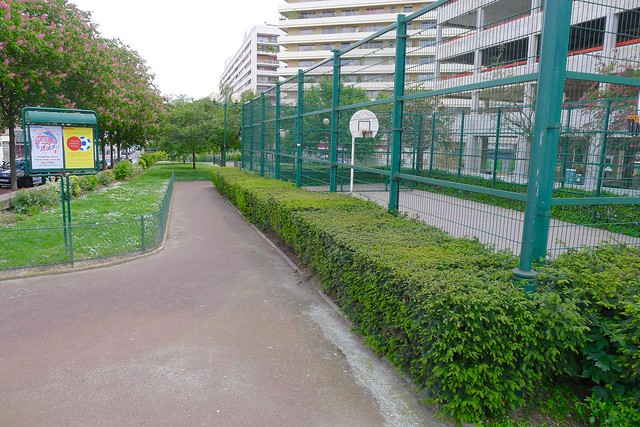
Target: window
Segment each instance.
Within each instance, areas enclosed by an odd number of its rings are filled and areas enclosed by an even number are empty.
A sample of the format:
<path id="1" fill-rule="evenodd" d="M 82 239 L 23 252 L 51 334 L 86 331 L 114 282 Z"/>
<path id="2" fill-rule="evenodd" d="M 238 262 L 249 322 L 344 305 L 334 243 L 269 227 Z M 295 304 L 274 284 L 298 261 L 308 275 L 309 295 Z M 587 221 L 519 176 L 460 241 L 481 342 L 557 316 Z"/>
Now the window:
<path id="1" fill-rule="evenodd" d="M 619 14 L 617 35 L 616 38 L 616 43 L 626 43 L 640 39 L 640 8 L 623 12 Z"/>
<path id="2" fill-rule="evenodd" d="M 341 28 L 341 32 L 344 33 L 355 33 L 359 32 L 359 27 L 357 26 L 345 26 Z"/>
<path id="3" fill-rule="evenodd" d="M 409 13 L 412 12 L 413 8 L 410 4 L 409 6 L 405 6 L 404 9 L 403 9 L 405 13 Z"/>
<path id="4" fill-rule="evenodd" d="M 572 52 L 591 49 L 603 46 L 605 33 L 605 29 L 606 17 L 596 19 L 571 26 L 569 48 L 569 52 Z"/>
<path id="5" fill-rule="evenodd" d="M 423 30 L 433 29 L 437 27 L 437 24 L 434 22 L 423 21 L 425 22 L 421 22 L 421 24 L 420 28 Z"/>
<path id="6" fill-rule="evenodd" d="M 336 32 L 336 27 L 324 27 L 322 31 L 323 34 L 335 34 Z"/>
<path id="7" fill-rule="evenodd" d="M 303 28 L 302 30 L 301 28 L 299 34 L 302 35 L 311 35 L 315 34 L 315 29 L 311 28 Z"/>
<path id="8" fill-rule="evenodd" d="M 420 39 L 419 42 L 419 46 L 422 47 L 426 47 L 431 46 L 436 44 L 436 40 L 432 39 Z"/>
<path id="9" fill-rule="evenodd" d="M 299 45 L 299 51 L 311 51 L 315 50 L 315 46 L 313 45 L 306 44 L 303 44 Z"/>
<path id="10" fill-rule="evenodd" d="M 307 19 L 316 18 L 317 16 L 318 15 L 314 12 L 301 12 L 299 15 L 299 19 Z"/>
<path id="11" fill-rule="evenodd" d="M 299 67 L 310 67 L 316 64 L 314 60 L 300 60 L 299 63 Z"/>
<path id="12" fill-rule="evenodd" d="M 373 8 L 366 8 L 365 11 L 365 15 L 383 14 L 384 12 L 384 8 L 382 7 L 377 7 Z"/>
<path id="13" fill-rule="evenodd" d="M 353 16 L 358 15 L 358 10 L 356 9 L 344 9 L 343 12 L 343 16 Z"/>
<path id="14" fill-rule="evenodd" d="M 381 41 L 370 41 L 366 43 L 362 46 L 366 49 L 379 49 L 383 47 L 383 42 Z"/>
<path id="15" fill-rule="evenodd" d="M 336 49 L 336 44 L 324 44 L 321 46 L 321 50 L 331 50 L 329 51 Z"/>
<path id="16" fill-rule="evenodd" d="M 381 24 L 370 24 L 366 26 L 366 32 L 374 32 L 382 30 L 385 27 Z"/>
<path id="17" fill-rule="evenodd" d="M 336 15 L 335 11 L 325 11 L 321 13 L 321 17 L 326 18 L 331 17 L 335 17 Z"/>

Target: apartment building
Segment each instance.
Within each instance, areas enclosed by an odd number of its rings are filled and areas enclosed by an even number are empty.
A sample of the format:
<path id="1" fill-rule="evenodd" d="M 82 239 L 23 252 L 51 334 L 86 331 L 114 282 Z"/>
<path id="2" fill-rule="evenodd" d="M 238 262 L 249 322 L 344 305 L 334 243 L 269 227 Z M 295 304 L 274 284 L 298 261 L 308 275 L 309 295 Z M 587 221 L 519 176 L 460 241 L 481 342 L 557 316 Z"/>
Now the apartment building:
<path id="1" fill-rule="evenodd" d="M 277 58 L 284 64 L 278 70 L 278 75 L 283 78 L 294 76 L 299 69 L 306 69 L 331 56 L 334 49 L 342 49 L 396 22 L 398 13 L 408 15 L 433 2 L 431 1 L 389 0 L 286 0 L 286 4 L 279 7 L 281 18 L 278 26 L 286 34 L 280 38 L 281 50 Z M 395 48 L 384 40 L 393 40 L 395 32 L 371 42 L 343 56 L 342 74 L 346 83 L 352 82 L 359 87 L 365 89 L 371 99 L 375 99 L 381 91 L 389 91 L 393 84 Z M 417 22 L 412 23 L 408 29 L 412 42 L 423 47 L 435 43 L 436 33 L 435 29 L 436 15 L 432 12 Z M 409 61 L 424 64 L 434 63 L 435 51 L 414 53 L 409 49 Z M 425 70 L 413 72 L 408 68 L 408 80 L 424 79 Z"/>
<path id="2" fill-rule="evenodd" d="M 233 93 L 241 94 L 247 91 L 252 91 L 257 94 L 263 92 L 274 85 L 278 79 L 278 38 L 285 33 L 273 26 L 263 25 L 253 27 L 245 34 L 242 44 L 234 56 L 226 60 L 223 72 L 220 79 L 220 87 L 229 86 L 233 89 Z"/>
<path id="3" fill-rule="evenodd" d="M 437 51 L 435 59 L 434 86 L 437 90 L 477 83 L 503 77 L 518 76 L 538 72 L 545 0 L 452 0 L 438 10 Z M 600 74 L 608 72 L 614 73 L 628 67 L 640 69 L 640 0 L 601 0 L 597 2 L 585 1 L 573 1 L 567 68 L 567 72 Z M 501 99 L 492 91 L 471 91 L 458 93 L 457 104 L 470 110 L 464 127 L 471 130 L 466 134 L 465 151 L 467 172 L 482 171 L 493 167 L 492 161 L 501 160 L 502 173 L 514 168 L 515 176 L 525 179 L 530 149 L 529 141 L 517 132 L 504 132 L 499 138 L 490 136 L 500 119 L 496 113 L 496 107 L 507 107 L 501 122 L 519 123 L 531 122 L 537 87 L 532 81 L 521 88 L 519 98 L 512 95 L 517 91 L 512 90 L 510 100 Z M 627 167 L 623 167 L 625 163 L 633 163 L 636 151 L 632 136 L 627 133 L 625 116 L 629 113 L 626 108 L 615 118 L 613 110 L 607 123 L 608 131 L 584 132 L 593 116 L 589 109 L 567 105 L 582 98 L 594 86 L 590 81 L 569 80 L 564 91 L 565 109 L 561 122 L 566 130 L 561 151 L 566 168 L 583 175 L 585 187 L 594 186 L 599 177 L 609 172 L 612 181 L 621 177 Z M 456 37 L 446 38 L 441 35 L 452 29 L 459 31 Z M 610 170 L 601 171 L 603 159 Z M 582 130 L 572 133 L 571 129 Z"/>

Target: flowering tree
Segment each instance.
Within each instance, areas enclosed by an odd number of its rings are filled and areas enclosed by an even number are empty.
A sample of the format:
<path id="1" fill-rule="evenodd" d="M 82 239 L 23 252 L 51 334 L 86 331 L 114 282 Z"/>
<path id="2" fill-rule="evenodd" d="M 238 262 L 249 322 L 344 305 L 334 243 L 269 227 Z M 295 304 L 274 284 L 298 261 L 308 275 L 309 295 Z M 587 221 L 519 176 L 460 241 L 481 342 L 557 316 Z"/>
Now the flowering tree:
<path id="1" fill-rule="evenodd" d="M 21 111 L 24 106 L 40 106 L 90 109 L 98 111 L 102 132 L 112 143 L 142 145 L 157 132 L 163 101 L 153 83 L 153 78 L 143 60 L 134 52 L 119 41 L 100 38 L 89 14 L 64 0 L 0 0 L 0 128 L 8 128 L 10 135 L 10 160 L 12 167 L 12 189 L 16 188 L 15 166 L 16 150 L 14 129 L 19 124 Z"/>
<path id="2" fill-rule="evenodd" d="M 119 155 L 121 147 L 143 146 L 158 133 L 160 119 L 164 111 L 164 102 L 159 92 L 153 83 L 153 77 L 142 58 L 119 40 L 101 39 L 99 49 L 97 66 L 89 82 L 92 86 L 92 99 L 88 100 L 90 105 L 94 105 L 100 119 L 100 127 L 103 136 L 102 140 L 116 146 Z M 102 147 L 104 160 L 104 143 Z"/>
<path id="3" fill-rule="evenodd" d="M 26 105 L 41 105 L 67 107 L 74 107 L 72 94 L 74 83 L 83 79 L 84 70 L 78 58 L 90 58 L 93 46 L 91 42 L 96 33 L 95 27 L 91 24 L 89 15 L 63 0 L 0 0 L 0 127 L 8 127 L 10 135 L 10 160 L 12 167 L 12 188 L 16 188 L 15 164 L 16 150 L 14 129 L 19 122 L 21 110 Z"/>

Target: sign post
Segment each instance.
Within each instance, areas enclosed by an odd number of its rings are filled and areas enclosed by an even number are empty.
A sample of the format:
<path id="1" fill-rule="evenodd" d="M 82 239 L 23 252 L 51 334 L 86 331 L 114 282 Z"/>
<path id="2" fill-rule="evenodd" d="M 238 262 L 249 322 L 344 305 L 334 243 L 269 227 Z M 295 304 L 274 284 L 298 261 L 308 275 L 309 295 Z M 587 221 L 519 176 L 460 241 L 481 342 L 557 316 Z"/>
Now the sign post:
<path id="1" fill-rule="evenodd" d="M 355 112 L 350 120 L 349 127 L 352 136 L 351 153 L 351 163 L 350 182 L 350 193 L 353 193 L 354 183 L 354 176 L 355 170 L 353 166 L 355 165 L 355 144 L 356 138 L 368 137 L 367 138 L 376 136 L 379 129 L 379 123 L 375 114 L 368 110 L 360 110 Z"/>
<path id="2" fill-rule="evenodd" d="M 96 141 L 98 140 L 98 118 L 95 112 L 87 110 L 75 110 L 33 107 L 25 107 L 22 112 L 22 126 L 25 139 L 26 159 L 26 174 L 33 176 L 48 176 L 55 175 L 60 177 L 63 224 L 65 246 L 73 266 L 73 248 L 69 178 L 70 174 L 77 175 L 95 174 L 99 168 L 99 161 Z"/>

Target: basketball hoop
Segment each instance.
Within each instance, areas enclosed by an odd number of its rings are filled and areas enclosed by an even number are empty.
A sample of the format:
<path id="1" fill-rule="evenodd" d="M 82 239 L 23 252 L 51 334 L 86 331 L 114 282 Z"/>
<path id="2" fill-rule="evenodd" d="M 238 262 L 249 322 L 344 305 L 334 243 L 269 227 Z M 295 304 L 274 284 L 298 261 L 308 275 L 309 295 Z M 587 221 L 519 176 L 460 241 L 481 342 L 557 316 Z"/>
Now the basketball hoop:
<path id="1" fill-rule="evenodd" d="M 373 137 L 373 131 L 369 130 L 362 130 L 362 137 L 365 138 L 369 138 Z"/>

